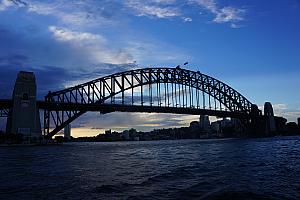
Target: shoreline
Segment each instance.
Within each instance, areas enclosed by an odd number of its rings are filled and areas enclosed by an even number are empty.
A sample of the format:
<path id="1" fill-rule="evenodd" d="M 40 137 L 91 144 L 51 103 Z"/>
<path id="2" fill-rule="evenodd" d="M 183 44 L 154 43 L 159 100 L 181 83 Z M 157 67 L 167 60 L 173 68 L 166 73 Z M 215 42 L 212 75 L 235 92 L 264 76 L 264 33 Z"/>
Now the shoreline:
<path id="1" fill-rule="evenodd" d="M 136 142 L 155 141 L 163 141 L 186 140 L 213 140 L 240 139 L 257 139 L 276 138 L 296 137 L 299 137 L 300 135 L 275 135 L 277 136 L 261 137 L 233 137 L 213 138 L 190 138 L 174 139 L 170 139 L 150 140 L 126 140 L 106 141 L 72 141 L 57 143 L 41 143 L 21 144 L 0 144 L 0 148 L 3 147 L 24 147 L 43 146 L 54 146 L 66 144 L 75 143 L 104 143 L 123 142 Z"/>
<path id="2" fill-rule="evenodd" d="M 64 143 L 56 143 L 40 144 L 35 144 L 31 143 L 33 144 L 0 144 L 0 148 L 3 147 L 26 147 L 41 146 L 47 146 L 51 145 L 52 146 L 57 145 L 61 145 Z"/>

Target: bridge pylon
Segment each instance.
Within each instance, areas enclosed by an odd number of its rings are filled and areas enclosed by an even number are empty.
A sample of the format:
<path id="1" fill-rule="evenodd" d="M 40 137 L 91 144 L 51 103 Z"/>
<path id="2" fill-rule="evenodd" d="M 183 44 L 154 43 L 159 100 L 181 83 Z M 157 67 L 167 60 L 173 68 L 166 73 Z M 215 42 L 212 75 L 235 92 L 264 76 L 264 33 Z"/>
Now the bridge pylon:
<path id="1" fill-rule="evenodd" d="M 264 113 L 266 122 L 265 133 L 267 135 L 269 135 L 275 132 L 276 130 L 276 126 L 274 114 L 272 104 L 269 102 L 265 102 L 264 107 Z"/>
<path id="2" fill-rule="evenodd" d="M 7 121 L 7 133 L 19 134 L 23 135 L 25 140 L 29 140 L 38 139 L 42 136 L 41 133 L 41 128 L 39 112 L 36 102 L 36 96 L 37 92 L 35 76 L 33 72 L 26 72 L 22 71 L 18 73 L 13 92 L 13 105 L 10 110 L 9 115 Z"/>

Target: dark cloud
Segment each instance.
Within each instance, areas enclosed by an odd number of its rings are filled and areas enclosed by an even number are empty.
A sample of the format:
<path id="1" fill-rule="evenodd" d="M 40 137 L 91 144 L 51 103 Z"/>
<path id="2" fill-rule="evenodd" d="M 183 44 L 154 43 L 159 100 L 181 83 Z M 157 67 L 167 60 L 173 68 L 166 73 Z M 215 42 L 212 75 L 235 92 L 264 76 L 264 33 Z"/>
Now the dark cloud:
<path id="1" fill-rule="evenodd" d="M 26 56 L 22 55 L 15 54 L 15 55 L 4 56 L 0 57 L 0 65 L 12 65 L 16 66 L 19 65 L 19 66 L 24 64 L 28 62 L 28 58 Z"/>
<path id="2" fill-rule="evenodd" d="M 83 59 L 84 55 L 73 51 L 69 46 L 58 43 L 50 37 L 39 35 L 34 35 L 35 26 L 31 26 L 30 31 L 21 32 L 17 32 L 10 27 L 4 25 L 0 25 L 0 98 L 10 98 L 12 94 L 13 86 L 19 71 L 31 71 L 35 73 L 38 87 L 38 97 L 43 98 L 49 90 L 54 91 L 62 89 L 69 83 L 75 82 L 79 84 L 84 82 L 117 72 L 131 69 L 137 66 L 134 64 L 108 64 L 106 63 L 90 64 Z"/>
<path id="3" fill-rule="evenodd" d="M 20 71 L 27 71 L 34 72 L 36 76 L 38 88 L 38 95 L 40 98 L 47 93 L 46 92 L 46 91 L 57 88 L 60 88 L 64 81 L 63 80 L 68 77 L 68 73 L 62 69 L 61 68 L 51 67 L 37 69 L 30 67 L 22 67 L 22 65 L 6 64 L 1 64 L 0 67 L 1 71 L 0 76 L 0 98 L 11 98 L 15 81 L 18 73 Z M 12 61 L 11 63 L 17 63 L 16 61 Z"/>
<path id="4" fill-rule="evenodd" d="M 15 5 L 22 6 L 27 6 L 27 3 L 25 1 L 17 0 L 11 0 Z"/>
<path id="5" fill-rule="evenodd" d="M 67 83 L 75 81 L 79 83 L 85 83 L 81 80 L 91 80 L 102 77 L 102 76 L 114 73 L 121 70 L 121 71 L 130 69 L 133 65 L 117 65 L 107 64 L 107 69 L 100 68 L 96 68 L 92 71 L 88 70 L 68 70 L 64 68 L 53 66 L 43 66 L 38 68 L 30 67 L 24 67 L 24 65 L 21 61 L 27 61 L 26 56 L 17 55 L 19 56 L 10 56 L 9 58 L 1 59 L 0 57 L 0 98 L 7 98 L 11 97 L 14 83 L 16 79 L 17 75 L 19 71 L 30 71 L 35 73 L 38 89 L 38 97 L 41 98 L 46 95 L 48 91 L 56 91 L 64 88 Z"/>

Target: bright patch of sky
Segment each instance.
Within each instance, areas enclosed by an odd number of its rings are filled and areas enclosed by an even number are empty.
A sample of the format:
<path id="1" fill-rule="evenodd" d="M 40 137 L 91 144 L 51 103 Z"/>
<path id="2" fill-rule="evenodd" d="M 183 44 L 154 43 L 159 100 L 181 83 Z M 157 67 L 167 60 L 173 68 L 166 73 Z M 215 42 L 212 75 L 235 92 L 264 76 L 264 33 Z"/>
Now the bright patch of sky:
<path id="1" fill-rule="evenodd" d="M 218 0 L 122 0 L 103 0 L 99 1 L 89 0 L 0 0 L 0 87 L 12 88 L 16 74 L 20 70 L 32 70 L 38 74 L 39 89 L 39 97 L 43 96 L 48 89 L 57 90 L 74 83 L 79 83 L 83 80 L 89 80 L 103 75 L 125 70 L 135 67 L 156 66 L 174 66 L 189 61 L 188 69 L 201 71 L 225 82 L 259 105 L 263 105 L 265 101 L 270 101 L 274 104 L 275 112 L 286 117 L 291 121 L 295 121 L 300 114 L 300 94 L 296 91 L 300 83 L 299 77 L 300 73 L 300 2 L 296 0 L 263 1 L 255 0 L 232 1 Z M 141 116 L 128 114 L 137 124 L 130 124 L 131 127 L 140 127 Z M 163 116 L 160 123 L 156 121 L 151 125 L 145 124 L 146 129 L 151 129 L 158 124 L 163 124 Z M 11 95 L 12 90 L 0 91 L 1 97 L 6 97 Z M 179 115 L 173 122 L 178 126 L 177 118 L 189 122 Z M 63 76 L 73 76 L 68 80 Z M 57 77 L 48 77 L 60 73 Z M 97 120 L 101 127 L 102 120 Z M 165 127 L 173 125 L 169 122 Z M 87 123 L 87 127 L 93 126 Z"/>

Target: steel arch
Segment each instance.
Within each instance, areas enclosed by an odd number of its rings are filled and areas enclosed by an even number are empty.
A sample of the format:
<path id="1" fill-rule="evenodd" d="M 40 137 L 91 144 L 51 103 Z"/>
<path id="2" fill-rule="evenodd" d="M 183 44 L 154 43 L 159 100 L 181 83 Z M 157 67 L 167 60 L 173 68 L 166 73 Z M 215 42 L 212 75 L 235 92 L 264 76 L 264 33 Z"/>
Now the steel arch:
<path id="1" fill-rule="evenodd" d="M 185 98 L 191 100 L 196 95 L 192 94 L 187 94 L 187 86 L 190 91 L 202 92 L 203 98 L 202 100 L 205 101 L 205 93 L 209 99 L 212 97 L 220 103 L 220 111 L 222 112 L 222 104 L 226 112 L 239 113 L 250 116 L 253 112 L 253 108 L 257 108 L 245 97 L 228 85 L 210 76 L 197 72 L 176 67 L 178 68 L 148 68 L 138 69 L 117 73 L 93 80 L 79 85 L 55 92 L 50 92 L 45 98 L 46 103 L 54 105 L 55 109 L 44 109 L 44 134 L 51 137 L 61 130 L 65 126 L 84 113 L 90 110 L 91 106 L 104 105 L 110 100 L 109 104 L 114 105 L 116 96 L 120 95 L 121 105 L 125 104 L 126 96 L 126 92 L 131 90 L 131 96 L 132 106 L 134 103 L 134 89 L 140 87 L 140 91 L 141 107 L 145 107 L 143 99 L 143 87 L 149 87 L 150 103 L 150 109 L 153 104 L 152 99 L 152 89 L 154 84 L 158 95 L 161 87 L 164 87 L 165 94 L 164 98 L 165 102 L 167 97 L 179 95 L 179 100 L 183 99 L 183 105 L 174 102 L 162 105 L 160 101 L 160 97 L 157 98 L 157 106 L 160 107 L 205 109 L 205 103 L 203 108 L 198 106 L 192 107 L 187 107 L 188 103 L 184 104 Z M 165 92 L 171 84 L 172 88 L 171 94 Z M 186 89 L 184 94 L 184 89 L 176 91 L 176 85 Z M 54 128 L 50 133 L 51 119 L 54 125 Z M 206 110 L 212 110 L 211 106 Z M 175 90 L 172 89 L 175 84 Z M 198 99 L 202 98 L 200 97 L 198 93 Z"/>

